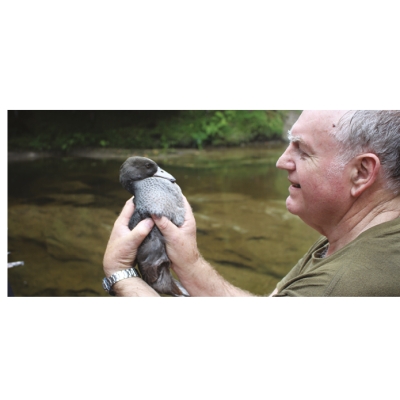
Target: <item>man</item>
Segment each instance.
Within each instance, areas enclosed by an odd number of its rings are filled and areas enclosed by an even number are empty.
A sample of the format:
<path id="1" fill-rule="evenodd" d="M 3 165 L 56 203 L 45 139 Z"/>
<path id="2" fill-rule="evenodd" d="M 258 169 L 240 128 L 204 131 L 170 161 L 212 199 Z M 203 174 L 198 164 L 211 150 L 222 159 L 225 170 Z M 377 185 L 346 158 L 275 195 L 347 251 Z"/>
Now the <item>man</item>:
<path id="1" fill-rule="evenodd" d="M 317 242 L 278 285 L 272 295 L 277 296 L 400 296 L 400 111 L 304 111 L 289 133 L 290 144 L 277 163 L 277 167 L 287 171 L 290 185 L 286 208 L 324 236 Z M 144 220 L 132 232 L 126 227 L 133 210 L 132 200 L 127 202 L 114 226 L 104 258 L 104 272 L 107 277 L 114 273 L 131 267 L 138 247 L 155 223 L 166 238 L 167 252 L 172 262 L 171 266 L 191 296 L 251 296 L 251 294 L 228 283 L 201 256 L 196 245 L 196 225 L 190 206 L 185 199 L 186 217 L 184 225 L 179 229 L 164 217 Z M 115 283 L 113 289 L 119 296 L 157 296 L 156 292 L 139 278 L 128 278 Z"/>

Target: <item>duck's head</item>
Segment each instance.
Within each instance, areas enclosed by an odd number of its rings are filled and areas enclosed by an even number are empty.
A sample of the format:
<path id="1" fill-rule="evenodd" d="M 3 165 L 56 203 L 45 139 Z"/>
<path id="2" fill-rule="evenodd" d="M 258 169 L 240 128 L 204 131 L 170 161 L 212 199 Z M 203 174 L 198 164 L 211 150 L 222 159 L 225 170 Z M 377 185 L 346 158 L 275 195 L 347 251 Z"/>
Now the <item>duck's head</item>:
<path id="1" fill-rule="evenodd" d="M 170 174 L 163 170 L 152 160 L 148 158 L 135 156 L 127 159 L 122 165 L 120 169 L 120 182 L 123 187 L 128 191 L 133 193 L 132 182 L 137 181 L 152 177 L 157 177 L 167 179 L 173 183 L 177 180 Z"/>

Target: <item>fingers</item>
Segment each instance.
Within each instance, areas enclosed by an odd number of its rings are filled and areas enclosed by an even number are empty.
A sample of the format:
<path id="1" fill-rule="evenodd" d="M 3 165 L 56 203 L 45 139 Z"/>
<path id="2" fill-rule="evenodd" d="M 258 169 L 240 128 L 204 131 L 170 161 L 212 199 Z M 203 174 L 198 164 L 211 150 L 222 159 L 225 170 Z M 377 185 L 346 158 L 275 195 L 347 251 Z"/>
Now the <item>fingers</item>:
<path id="1" fill-rule="evenodd" d="M 171 233 L 177 229 L 178 229 L 169 219 L 164 216 L 160 217 L 158 217 L 154 215 L 152 215 L 152 217 L 155 223 L 164 236 L 166 236 L 170 233 Z"/>
<path id="2" fill-rule="evenodd" d="M 138 247 L 150 232 L 154 225 L 154 221 L 150 218 L 146 218 L 138 223 L 136 227 L 131 231 L 132 244 L 137 246 Z"/>
<path id="3" fill-rule="evenodd" d="M 126 201 L 125 205 L 116 221 L 116 224 L 121 225 L 128 226 L 129 221 L 134 211 L 134 207 L 133 198 L 132 196 L 130 199 Z"/>
<path id="4" fill-rule="evenodd" d="M 185 196 L 183 194 L 184 205 L 185 211 L 185 215 L 193 215 L 192 209 Z"/>
<path id="5" fill-rule="evenodd" d="M 167 218 L 165 216 L 159 217 L 152 215 L 152 217 L 155 223 L 164 236 L 168 239 L 168 237 L 173 237 L 170 235 L 178 234 L 179 230 L 182 228 L 187 231 L 195 231 L 196 227 L 192 209 L 185 196 L 183 196 L 185 212 L 185 221 L 183 225 L 179 228 Z"/>
<path id="6" fill-rule="evenodd" d="M 193 222 L 195 225 L 194 218 L 194 217 L 192 209 L 185 196 L 183 196 L 184 201 L 185 215 L 185 224 L 189 221 Z"/>
<path id="7" fill-rule="evenodd" d="M 114 229 L 107 246 L 103 261 L 104 270 L 107 276 L 121 269 L 128 268 L 132 265 L 136 257 L 138 248 L 145 238 L 149 233 L 154 225 L 154 222 L 149 218 L 142 221 L 131 231 L 126 226 L 126 230 L 118 229 Z"/>

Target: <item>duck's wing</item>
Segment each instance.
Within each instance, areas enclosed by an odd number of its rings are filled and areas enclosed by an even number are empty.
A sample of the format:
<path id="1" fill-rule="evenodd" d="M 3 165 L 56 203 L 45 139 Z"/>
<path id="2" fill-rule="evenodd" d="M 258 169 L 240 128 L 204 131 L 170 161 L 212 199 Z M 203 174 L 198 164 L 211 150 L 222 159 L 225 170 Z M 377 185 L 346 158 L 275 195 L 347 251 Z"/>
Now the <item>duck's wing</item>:
<path id="1" fill-rule="evenodd" d="M 148 217 L 150 217 L 150 214 L 144 214 L 142 213 L 137 209 L 136 208 L 130 219 L 128 226 L 131 231 L 141 220 L 142 220 Z"/>

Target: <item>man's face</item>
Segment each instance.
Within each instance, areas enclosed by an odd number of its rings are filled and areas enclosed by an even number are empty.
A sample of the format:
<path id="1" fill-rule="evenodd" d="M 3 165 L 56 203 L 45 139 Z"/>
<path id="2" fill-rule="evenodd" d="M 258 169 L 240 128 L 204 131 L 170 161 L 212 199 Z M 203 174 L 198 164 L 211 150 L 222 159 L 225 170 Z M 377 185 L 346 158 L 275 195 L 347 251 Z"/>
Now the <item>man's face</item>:
<path id="1" fill-rule="evenodd" d="M 287 209 L 292 213 L 298 216 L 308 224 L 323 234 L 326 224 L 334 224 L 342 217 L 347 203 L 350 199 L 349 183 L 343 169 L 339 167 L 336 157 L 340 151 L 337 143 L 330 133 L 338 123 L 345 111 L 304 111 L 290 132 L 290 144 L 277 163 L 277 167 L 288 171 L 288 178 L 291 184 L 289 188 L 289 196 L 286 202 Z"/>

